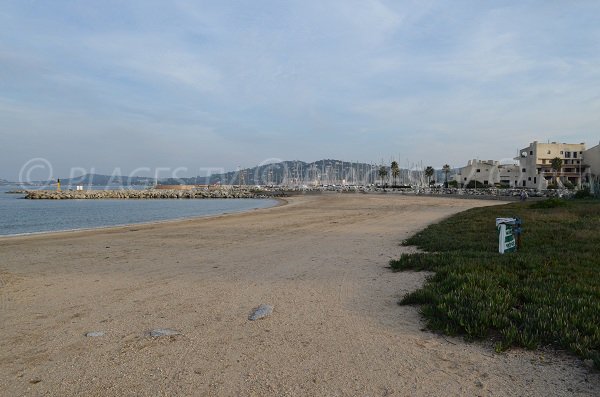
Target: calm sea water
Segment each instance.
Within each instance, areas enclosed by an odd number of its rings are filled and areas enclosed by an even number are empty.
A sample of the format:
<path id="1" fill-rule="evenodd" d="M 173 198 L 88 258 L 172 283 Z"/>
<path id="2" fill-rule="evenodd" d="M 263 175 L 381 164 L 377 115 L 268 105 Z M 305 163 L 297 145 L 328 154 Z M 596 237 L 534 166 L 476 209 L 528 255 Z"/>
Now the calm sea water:
<path id="1" fill-rule="evenodd" d="M 23 195 L 7 194 L 5 192 L 18 189 L 12 186 L 0 186 L 0 236 L 55 231 L 74 230 L 169 220 L 214 215 L 268 207 L 276 204 L 276 200 L 262 199 L 209 199 L 129 200 L 24 200 Z"/>

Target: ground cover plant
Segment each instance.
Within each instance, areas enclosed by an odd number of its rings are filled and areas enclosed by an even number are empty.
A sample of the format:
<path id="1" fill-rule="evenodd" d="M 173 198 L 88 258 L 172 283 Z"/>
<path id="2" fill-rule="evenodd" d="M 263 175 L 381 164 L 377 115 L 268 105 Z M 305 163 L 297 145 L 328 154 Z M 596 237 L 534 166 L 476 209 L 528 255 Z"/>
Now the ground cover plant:
<path id="1" fill-rule="evenodd" d="M 429 328 L 452 335 L 465 335 L 468 339 L 491 338 L 496 341 L 496 351 L 502 351 L 514 345 L 532 349 L 547 345 L 566 349 L 585 359 L 593 360 L 595 367 L 600 369 L 600 200 L 572 200 L 559 202 L 555 199 L 549 202 L 519 203 L 472 209 L 456 215 L 427 228 L 405 241 L 404 245 L 414 245 L 426 252 L 403 255 L 389 264 L 395 270 L 427 270 L 435 272 L 420 289 L 403 297 L 399 304 L 419 304 Z M 524 231 L 520 250 L 515 253 L 499 254 L 495 217 L 515 217 L 522 218 Z"/>

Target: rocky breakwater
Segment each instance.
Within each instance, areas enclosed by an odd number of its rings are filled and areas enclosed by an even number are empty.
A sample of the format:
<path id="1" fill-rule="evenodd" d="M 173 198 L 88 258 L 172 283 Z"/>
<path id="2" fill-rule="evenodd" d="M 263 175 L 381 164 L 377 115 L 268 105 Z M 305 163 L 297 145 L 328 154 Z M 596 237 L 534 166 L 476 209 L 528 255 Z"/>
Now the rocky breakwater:
<path id="1" fill-rule="evenodd" d="M 82 191 L 66 190 L 61 191 L 41 190 L 32 190 L 26 192 L 25 199 L 48 199 L 52 200 L 67 199 L 222 199 L 245 198 L 269 198 L 274 196 L 268 192 L 257 191 L 241 188 L 239 189 L 194 190 L 160 190 L 156 189 L 138 190 L 86 190 Z"/>

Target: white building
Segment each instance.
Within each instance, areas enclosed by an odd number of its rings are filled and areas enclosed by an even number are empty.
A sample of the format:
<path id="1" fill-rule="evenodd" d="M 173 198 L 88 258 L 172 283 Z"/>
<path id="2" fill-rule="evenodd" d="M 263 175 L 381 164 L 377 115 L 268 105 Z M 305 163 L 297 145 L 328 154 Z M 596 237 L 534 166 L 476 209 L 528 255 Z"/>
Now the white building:
<path id="1" fill-rule="evenodd" d="M 596 177 L 600 177 L 600 144 L 599 144 L 583 152 L 583 158 L 584 166 L 588 167 L 588 173 Z"/>
<path id="2" fill-rule="evenodd" d="M 592 187 L 600 185 L 600 144 L 599 144 L 583 152 L 583 162 L 585 167 L 587 167 L 586 172 L 586 181 Z"/>
<path id="3" fill-rule="evenodd" d="M 515 159 L 519 164 L 501 164 L 497 161 L 471 159 L 466 166 L 459 169 L 453 178 L 462 188 L 473 181 L 482 187 L 493 186 L 497 184 L 512 187 L 518 187 L 542 190 L 547 188 L 549 184 L 558 183 L 559 187 L 570 184 L 574 186 L 581 186 L 582 182 L 593 182 L 600 185 L 600 144 L 586 151 L 586 143 L 541 143 L 534 141 L 527 147 L 520 150 L 518 155 Z M 562 168 L 557 171 L 552 168 L 552 161 L 555 157 L 562 160 Z"/>
<path id="4" fill-rule="evenodd" d="M 559 186 L 568 182 L 574 185 L 580 185 L 582 178 L 585 173 L 585 167 L 582 161 L 584 152 L 586 149 L 584 143 L 574 144 L 551 142 L 553 143 L 540 143 L 534 140 L 528 147 L 521 149 L 519 155 L 515 160 L 519 161 L 521 177 L 519 181 L 519 186 L 529 188 L 545 189 L 557 177 Z M 557 157 L 563 161 L 562 167 L 557 173 L 552 168 L 551 160 Z"/>
<path id="5" fill-rule="evenodd" d="M 472 182 L 479 184 L 483 187 L 493 186 L 497 184 L 500 184 L 512 187 L 517 186 L 519 179 L 519 166 L 512 164 L 501 164 L 497 161 L 493 160 L 480 160 L 474 159 L 468 161 L 467 165 L 459 169 L 457 174 L 454 175 L 454 179 L 461 186 L 465 186 Z"/>
<path id="6" fill-rule="evenodd" d="M 492 186 L 496 183 L 496 179 L 494 175 L 494 170 L 498 167 L 498 162 L 493 160 L 482 160 L 472 159 L 474 160 L 469 160 L 467 165 L 459 169 L 457 173 L 453 176 L 455 181 L 464 186 L 473 181 L 481 185 L 481 187 L 490 185 Z"/>
<path id="7" fill-rule="evenodd" d="M 500 164 L 498 168 L 499 174 L 499 184 L 511 187 L 518 187 L 522 178 L 520 170 L 520 166 L 517 164 Z"/>

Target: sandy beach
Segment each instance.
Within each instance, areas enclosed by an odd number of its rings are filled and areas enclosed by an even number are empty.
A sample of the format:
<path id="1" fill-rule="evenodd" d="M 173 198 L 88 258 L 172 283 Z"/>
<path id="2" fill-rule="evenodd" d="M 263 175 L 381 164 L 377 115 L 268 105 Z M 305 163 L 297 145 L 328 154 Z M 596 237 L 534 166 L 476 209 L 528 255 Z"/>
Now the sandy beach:
<path id="1" fill-rule="evenodd" d="M 571 356 L 548 352 L 532 352 L 516 349 L 497 355 L 489 343 L 470 343 L 424 331 L 418 309 L 396 305 L 401 296 L 422 284 L 427 274 L 414 272 L 393 273 L 387 268 L 388 261 L 411 249 L 400 245 L 403 239 L 433 222 L 472 207 L 499 204 L 491 201 L 385 195 L 329 194 L 292 198 L 283 206 L 204 219 L 86 231 L 0 239 L 0 394 L 8 396 L 30 395 L 143 396 L 171 395 L 244 396 L 537 396 L 595 395 L 600 389 L 600 376 Z M 273 315 L 258 321 L 247 320 L 253 309 L 262 303 L 273 305 Z M 158 327 L 181 331 L 181 335 L 152 338 L 145 333 Z M 90 331 L 103 331 L 105 336 L 85 337 Z"/>

